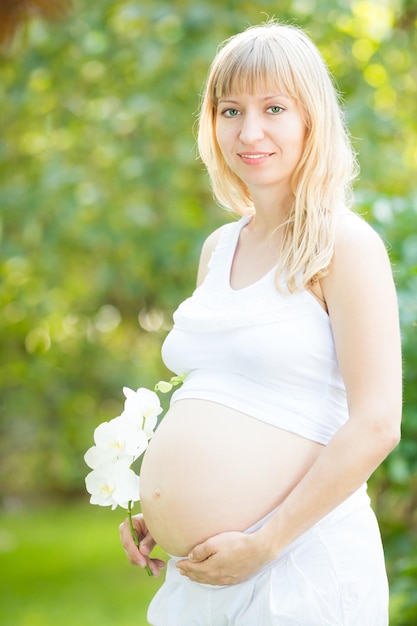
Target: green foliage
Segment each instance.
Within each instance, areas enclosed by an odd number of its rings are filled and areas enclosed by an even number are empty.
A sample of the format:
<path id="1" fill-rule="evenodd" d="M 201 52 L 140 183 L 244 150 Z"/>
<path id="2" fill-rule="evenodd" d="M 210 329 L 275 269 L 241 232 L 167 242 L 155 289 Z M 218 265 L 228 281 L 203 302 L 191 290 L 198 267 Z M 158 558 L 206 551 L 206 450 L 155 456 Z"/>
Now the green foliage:
<path id="1" fill-rule="evenodd" d="M 345 102 L 346 114 L 362 166 L 357 187 L 358 209 L 375 225 L 389 245 L 398 287 L 404 345 L 405 389 L 403 441 L 370 482 L 386 540 L 390 570 L 402 609 L 414 624 L 416 599 L 406 581 L 415 577 L 415 564 L 408 552 L 415 539 L 417 432 L 416 293 L 417 273 L 416 234 L 417 196 L 414 179 L 417 160 L 417 76 L 413 53 L 417 48 L 417 10 L 411 0 L 324 0 L 242 1 L 180 0 L 143 3 L 130 0 L 102 0 L 98 3 L 75 3 L 73 12 L 55 24 L 34 20 L 0 56 L 1 123 L 0 170 L 0 458 L 4 496 L 81 492 L 86 471 L 82 456 L 98 423 L 118 414 L 122 406 L 122 386 L 148 386 L 167 376 L 158 354 L 174 308 L 193 288 L 200 246 L 206 235 L 229 217 L 214 203 L 203 168 L 197 158 L 193 130 L 202 82 L 220 40 L 271 15 L 305 27 L 326 57 Z"/>

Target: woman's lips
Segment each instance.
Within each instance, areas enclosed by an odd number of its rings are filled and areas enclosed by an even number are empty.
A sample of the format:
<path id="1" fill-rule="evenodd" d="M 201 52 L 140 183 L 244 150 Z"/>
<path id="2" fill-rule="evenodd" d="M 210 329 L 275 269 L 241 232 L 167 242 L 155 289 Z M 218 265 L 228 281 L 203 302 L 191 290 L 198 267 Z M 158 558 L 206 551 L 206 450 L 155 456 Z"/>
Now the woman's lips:
<path id="1" fill-rule="evenodd" d="M 248 153 L 239 153 L 238 155 L 242 161 L 246 164 L 251 165 L 259 165 L 263 163 L 271 157 L 273 153 L 261 152 L 250 152 Z"/>

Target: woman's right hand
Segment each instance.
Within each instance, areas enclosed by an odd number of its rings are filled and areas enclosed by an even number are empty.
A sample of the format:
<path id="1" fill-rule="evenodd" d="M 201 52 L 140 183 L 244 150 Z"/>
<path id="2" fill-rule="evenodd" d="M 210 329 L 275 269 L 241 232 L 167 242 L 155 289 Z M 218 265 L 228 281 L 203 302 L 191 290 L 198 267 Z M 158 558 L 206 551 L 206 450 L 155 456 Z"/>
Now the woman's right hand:
<path id="1" fill-rule="evenodd" d="M 150 558 L 149 555 L 156 544 L 149 532 L 142 514 L 132 516 L 132 521 L 139 540 L 139 547 L 136 546 L 132 536 L 128 518 L 119 526 L 120 535 L 122 544 L 127 557 L 131 564 L 144 568 L 149 567 L 153 575 L 157 577 L 165 566 L 165 562 L 157 558 Z"/>

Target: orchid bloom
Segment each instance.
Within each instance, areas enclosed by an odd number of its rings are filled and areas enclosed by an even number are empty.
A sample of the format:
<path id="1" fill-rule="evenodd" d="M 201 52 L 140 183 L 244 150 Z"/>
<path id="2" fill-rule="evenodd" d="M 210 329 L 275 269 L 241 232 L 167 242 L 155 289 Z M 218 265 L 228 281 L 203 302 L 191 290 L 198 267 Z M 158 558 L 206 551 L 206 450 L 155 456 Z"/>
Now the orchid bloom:
<path id="1" fill-rule="evenodd" d="M 97 427 L 94 432 L 94 440 L 96 445 L 90 448 L 86 453 L 84 457 L 86 464 L 94 470 L 104 464 L 125 458 L 129 459 L 130 464 L 140 456 L 146 450 L 148 443 L 148 437 L 138 426 L 134 424 L 122 415 L 115 418 L 108 422 L 104 422 Z"/>
<path id="2" fill-rule="evenodd" d="M 127 387 L 123 387 L 123 392 L 126 398 L 122 415 L 134 423 L 140 426 L 146 434 L 149 440 L 150 439 L 157 424 L 157 418 L 162 411 L 158 395 L 154 392 L 146 388 L 140 388 L 135 391 Z"/>
<path id="3" fill-rule="evenodd" d="M 129 461 L 124 459 L 106 465 L 102 465 L 88 474 L 85 480 L 87 492 L 91 494 L 90 503 L 102 506 L 111 506 L 113 510 L 118 506 L 128 508 L 129 502 L 134 502 L 140 500 L 139 487 L 139 478 L 129 466 Z"/>

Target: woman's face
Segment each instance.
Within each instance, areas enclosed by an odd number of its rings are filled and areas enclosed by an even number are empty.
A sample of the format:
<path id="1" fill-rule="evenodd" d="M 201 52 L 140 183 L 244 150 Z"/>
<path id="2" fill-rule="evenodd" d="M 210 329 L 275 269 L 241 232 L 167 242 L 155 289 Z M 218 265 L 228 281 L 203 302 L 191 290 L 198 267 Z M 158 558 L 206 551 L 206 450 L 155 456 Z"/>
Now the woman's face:
<path id="1" fill-rule="evenodd" d="M 295 101 L 278 90 L 277 92 L 257 95 L 245 94 L 232 94 L 219 100 L 216 118 L 216 137 L 223 156 L 228 166 L 246 185 L 252 194 L 260 187 L 272 187 L 284 193 L 289 193 L 291 189 L 290 181 L 293 173 L 302 155 L 306 131 L 306 125 Z"/>

